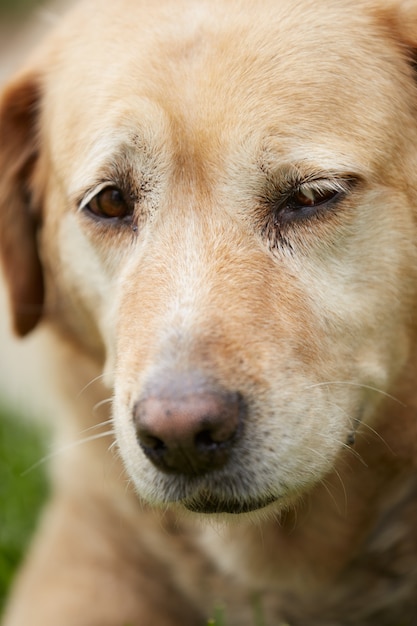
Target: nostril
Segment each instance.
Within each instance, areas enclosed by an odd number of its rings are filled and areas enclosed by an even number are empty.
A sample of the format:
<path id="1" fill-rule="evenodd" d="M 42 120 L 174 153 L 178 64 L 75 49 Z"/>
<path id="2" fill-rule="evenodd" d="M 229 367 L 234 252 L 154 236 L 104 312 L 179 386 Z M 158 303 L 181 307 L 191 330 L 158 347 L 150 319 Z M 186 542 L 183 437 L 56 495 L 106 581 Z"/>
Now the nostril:
<path id="1" fill-rule="evenodd" d="M 204 448 L 208 449 L 216 447 L 220 442 L 215 441 L 212 434 L 209 430 L 204 430 L 198 433 L 195 437 L 194 441 L 197 448 Z"/>
<path id="2" fill-rule="evenodd" d="M 138 429 L 137 434 L 138 439 L 141 444 L 145 447 L 157 451 L 163 451 L 166 447 L 165 443 L 159 438 L 146 432 L 146 431 Z"/>
<path id="3" fill-rule="evenodd" d="M 197 448 L 201 448 L 212 449 L 219 446 L 225 445 L 231 442 L 237 434 L 238 430 L 237 425 L 234 420 L 226 419 L 225 423 L 219 422 L 219 423 L 207 428 L 202 428 L 202 430 L 195 435 L 194 444 Z"/>

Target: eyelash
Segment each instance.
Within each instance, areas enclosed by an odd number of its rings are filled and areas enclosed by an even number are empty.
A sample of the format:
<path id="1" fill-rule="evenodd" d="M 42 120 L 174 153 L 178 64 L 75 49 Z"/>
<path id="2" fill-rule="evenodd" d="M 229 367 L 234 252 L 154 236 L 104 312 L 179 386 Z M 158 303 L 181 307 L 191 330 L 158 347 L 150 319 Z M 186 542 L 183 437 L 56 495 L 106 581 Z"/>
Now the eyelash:
<path id="1" fill-rule="evenodd" d="M 354 186 L 356 181 L 352 178 L 330 180 L 326 179 L 319 179 L 300 182 L 292 185 L 288 191 L 279 193 L 272 201 L 274 212 L 275 222 L 280 222 L 287 223 L 304 221 L 318 216 L 326 211 L 339 205 L 350 192 Z"/>

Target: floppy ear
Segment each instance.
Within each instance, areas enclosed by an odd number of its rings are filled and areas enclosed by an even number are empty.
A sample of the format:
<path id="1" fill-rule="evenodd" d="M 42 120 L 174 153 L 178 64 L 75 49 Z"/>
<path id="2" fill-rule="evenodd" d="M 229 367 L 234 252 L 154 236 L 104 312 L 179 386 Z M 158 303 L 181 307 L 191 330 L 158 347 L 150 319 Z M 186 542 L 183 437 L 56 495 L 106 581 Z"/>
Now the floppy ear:
<path id="1" fill-rule="evenodd" d="M 391 9 L 394 9 L 394 24 L 401 41 L 415 51 L 417 44 L 417 3 L 413 0 L 397 0 L 392 2 L 392 6 Z"/>
<path id="2" fill-rule="evenodd" d="M 7 87 L 0 101 L 0 258 L 2 262 L 7 286 L 9 290 L 15 332 L 22 337 L 35 327 L 42 314 L 44 291 L 42 268 L 38 253 L 36 237 L 40 221 L 40 191 L 36 188 L 35 177 L 39 153 L 39 142 L 37 122 L 40 101 L 41 81 L 39 77 L 33 74 L 27 74 L 20 77 Z"/>
<path id="3" fill-rule="evenodd" d="M 415 52 L 417 48 L 417 4 L 415 0 L 370 0 L 371 12 L 388 32 L 390 32 L 398 43 L 402 46 L 405 56 L 408 52 L 409 59 L 414 66 L 415 64 Z"/>

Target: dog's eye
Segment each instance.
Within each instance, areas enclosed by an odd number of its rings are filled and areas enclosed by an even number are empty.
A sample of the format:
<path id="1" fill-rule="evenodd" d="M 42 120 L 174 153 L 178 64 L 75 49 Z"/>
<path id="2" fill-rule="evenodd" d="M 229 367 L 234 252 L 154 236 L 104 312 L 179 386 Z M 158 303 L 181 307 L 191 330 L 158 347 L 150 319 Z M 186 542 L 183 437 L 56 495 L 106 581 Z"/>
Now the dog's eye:
<path id="1" fill-rule="evenodd" d="M 341 196 L 343 192 L 340 188 L 316 189 L 305 186 L 301 186 L 287 198 L 286 207 L 291 210 L 304 209 L 313 209 L 322 205 L 328 204 Z"/>
<path id="2" fill-rule="evenodd" d="M 280 186 L 275 197 L 266 198 L 267 219 L 263 226 L 262 233 L 271 249 L 284 246 L 292 248 L 300 233 L 314 233 L 313 227 L 331 224 L 340 224 L 343 209 L 348 212 L 353 200 L 348 200 L 361 181 L 359 177 L 347 175 L 342 177 L 334 176 L 328 178 L 320 177 L 315 178 L 307 176 L 304 180 L 289 180 L 290 185 L 285 190 L 285 186 Z M 307 231 L 303 228 L 307 226 Z"/>
<path id="3" fill-rule="evenodd" d="M 338 206 L 349 194 L 358 180 L 352 177 L 340 178 L 335 178 L 329 179 L 312 179 L 296 183 L 286 191 L 281 191 L 278 196 L 273 202 L 273 229 L 282 235 L 282 230 L 296 224 L 301 224 L 313 219 L 315 220 L 333 213 Z M 268 233 L 268 228 L 264 231 Z"/>
<path id="4" fill-rule="evenodd" d="M 326 187 L 315 187 L 308 185 L 301 185 L 286 197 L 284 204 L 284 211 L 290 214 L 295 218 L 298 217 L 303 218 L 313 214 L 321 207 L 325 208 L 340 199 L 347 191 L 342 185 L 338 185 Z"/>
<path id="5" fill-rule="evenodd" d="M 105 219 L 122 220 L 130 217 L 133 212 L 133 207 L 131 203 L 127 202 L 122 192 L 117 187 L 111 186 L 103 189 L 92 198 L 84 208 L 97 217 Z"/>
<path id="6" fill-rule="evenodd" d="M 279 202 L 276 217 L 280 223 L 290 222 L 308 219 L 313 216 L 317 216 L 326 210 L 337 205 L 340 201 L 344 199 L 355 182 L 347 179 L 339 180 L 320 180 L 303 183 L 295 187 L 285 195 Z"/>

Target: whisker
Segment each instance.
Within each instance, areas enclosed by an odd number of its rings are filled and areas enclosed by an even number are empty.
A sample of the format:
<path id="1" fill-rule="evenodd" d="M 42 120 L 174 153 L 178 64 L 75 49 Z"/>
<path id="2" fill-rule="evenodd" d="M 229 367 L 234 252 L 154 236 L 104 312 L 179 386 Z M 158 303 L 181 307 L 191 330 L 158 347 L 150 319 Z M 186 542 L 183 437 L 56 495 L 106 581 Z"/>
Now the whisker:
<path id="1" fill-rule="evenodd" d="M 96 382 L 104 378 L 104 374 L 102 373 L 88 382 L 79 392 L 76 397 L 77 397 L 77 399 L 92 385 Z"/>
<path id="2" fill-rule="evenodd" d="M 348 498 L 346 488 L 342 478 L 338 470 L 334 469 L 333 470 L 333 471 L 337 477 L 341 486 L 343 494 L 344 500 L 344 504 L 345 514 L 347 513 L 348 505 Z"/>
<path id="3" fill-rule="evenodd" d="M 386 441 L 380 434 L 380 433 L 367 423 L 367 422 L 362 421 L 358 422 L 358 427 L 365 427 L 383 443 L 392 454 L 395 454 L 389 445 Z M 332 402 L 327 401 L 328 405 L 338 409 L 346 415 L 348 415 L 344 409 L 338 405 Z M 368 466 L 366 463 L 358 453 L 354 451 L 352 447 L 345 443 L 343 445 L 349 449 L 357 454 L 358 458 L 364 463 L 367 468 Z M 356 428 L 355 427 L 355 432 L 358 432 Z M 361 434 L 364 436 L 364 433 Z"/>
<path id="4" fill-rule="evenodd" d="M 92 410 L 95 414 L 100 407 L 113 402 L 113 397 L 109 397 L 96 403 Z"/>
<path id="5" fill-rule="evenodd" d="M 378 393 L 394 401 L 404 407 L 407 407 L 402 401 L 381 389 L 368 385 L 362 383 L 358 383 L 351 381 L 326 381 L 328 382 L 314 383 L 316 384 L 307 385 L 306 388 L 307 389 L 324 386 L 335 385 L 347 385 L 359 387 L 373 391 Z"/>
<path id="6" fill-rule="evenodd" d="M 345 442 L 339 441 L 332 438 L 329 435 L 321 433 L 321 437 L 328 440 L 333 441 L 342 447 L 347 450 L 355 457 L 366 467 L 368 467 L 368 465 L 360 454 L 350 445 Z M 327 401 L 327 405 L 339 411 L 349 418 L 349 414 L 340 406 L 333 402 Z M 356 432 L 356 430 L 353 431 Z"/>
<path id="7" fill-rule="evenodd" d="M 113 455 L 114 450 L 117 446 L 117 442 L 115 439 L 108 447 L 108 451 L 112 453 Z M 116 452 L 117 454 L 117 449 Z"/>
<path id="8" fill-rule="evenodd" d="M 103 433 L 99 433 L 76 441 L 65 445 L 61 447 L 47 455 L 43 457 L 27 469 L 22 472 L 21 476 L 25 476 L 37 468 L 54 458 L 81 445 L 106 437 L 116 435 L 113 429 Z"/>
<path id="9" fill-rule="evenodd" d="M 116 439 L 110 444 L 109 448 L 113 447 L 117 445 L 117 441 Z"/>
<path id="10" fill-rule="evenodd" d="M 337 477 L 341 485 L 344 496 L 345 506 L 345 510 L 347 510 L 347 492 L 344 483 L 340 474 L 338 470 L 334 468 L 331 470 Z M 316 453 L 316 455 L 323 459 L 327 460 L 326 459 L 325 455 L 313 448 L 309 448 L 309 450 Z"/>
<path id="11" fill-rule="evenodd" d="M 382 437 L 380 433 L 367 423 L 365 422 L 361 422 L 361 426 L 366 428 L 377 438 L 385 445 L 389 452 L 395 456 L 396 456 L 396 454 L 389 445 L 386 440 Z"/>
<path id="12" fill-rule="evenodd" d="M 346 443 L 333 438 L 327 435 L 322 434 L 321 437 L 322 438 L 335 443 L 354 456 L 363 466 L 367 468 L 369 467 L 365 460 L 363 458 L 352 446 Z"/>
<path id="13" fill-rule="evenodd" d="M 80 435 L 103 427 L 113 423 L 113 419 L 109 417 L 109 419 L 93 425 L 79 432 Z"/>
<path id="14" fill-rule="evenodd" d="M 365 460 L 364 459 L 361 454 L 350 445 L 342 441 L 341 446 L 356 458 L 363 466 L 367 468 L 369 467 Z"/>
<path id="15" fill-rule="evenodd" d="M 320 483 L 324 488 L 328 494 L 331 500 L 332 500 L 339 515 L 342 515 L 342 512 L 338 502 L 337 501 L 334 495 L 331 491 L 329 486 L 327 485 L 327 481 L 324 479 L 320 479 Z M 346 515 L 346 511 L 345 509 L 345 513 Z"/>
<path id="16" fill-rule="evenodd" d="M 125 488 L 125 495 L 128 494 L 129 490 L 134 490 L 135 492 L 135 486 L 131 478 L 127 477 L 126 478 L 125 472 L 123 469 L 120 473 L 120 474 L 119 478 L 123 480 L 124 478 Z M 139 505 L 141 505 L 141 501 L 139 499 Z"/>

